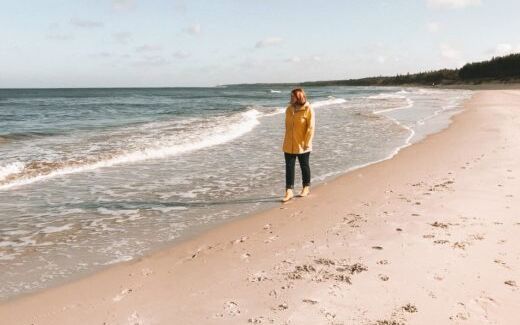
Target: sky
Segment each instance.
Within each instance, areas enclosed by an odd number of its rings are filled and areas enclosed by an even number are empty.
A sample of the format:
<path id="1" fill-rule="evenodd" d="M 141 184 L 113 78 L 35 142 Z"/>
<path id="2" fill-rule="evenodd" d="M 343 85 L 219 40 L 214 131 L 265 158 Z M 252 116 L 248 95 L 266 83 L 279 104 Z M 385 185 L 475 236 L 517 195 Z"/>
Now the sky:
<path id="1" fill-rule="evenodd" d="M 456 68 L 468 63 L 520 51 L 520 0 L 307 0 L 146 0 L 0 0 L 0 88 L 111 87 L 150 87 L 211 86 L 235 83 L 294 82 L 344 79 L 418 72 L 442 68 Z"/>

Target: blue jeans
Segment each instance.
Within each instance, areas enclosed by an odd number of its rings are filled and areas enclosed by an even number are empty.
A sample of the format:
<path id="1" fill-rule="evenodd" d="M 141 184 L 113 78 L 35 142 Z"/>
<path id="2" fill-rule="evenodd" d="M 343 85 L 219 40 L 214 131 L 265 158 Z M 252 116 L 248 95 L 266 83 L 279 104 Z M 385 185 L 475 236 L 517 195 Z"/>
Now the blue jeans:
<path id="1" fill-rule="evenodd" d="M 311 176 L 310 168 L 309 164 L 310 152 L 308 152 L 301 154 L 296 154 L 284 153 L 285 158 L 286 172 L 286 189 L 293 189 L 294 185 L 295 173 L 295 163 L 297 157 L 298 159 L 302 174 L 302 180 L 303 186 L 310 186 Z"/>

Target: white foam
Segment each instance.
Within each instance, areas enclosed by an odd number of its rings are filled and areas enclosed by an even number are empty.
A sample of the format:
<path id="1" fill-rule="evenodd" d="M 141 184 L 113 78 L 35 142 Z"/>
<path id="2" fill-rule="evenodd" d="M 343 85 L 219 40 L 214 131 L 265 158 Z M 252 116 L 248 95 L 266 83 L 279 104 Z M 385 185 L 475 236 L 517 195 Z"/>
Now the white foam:
<path id="1" fill-rule="evenodd" d="M 41 230 L 42 233 L 48 234 L 60 232 L 68 230 L 70 230 L 73 224 L 66 224 L 66 225 L 55 227 L 57 226 L 48 226 Z"/>
<path id="2" fill-rule="evenodd" d="M 404 145 L 396 150 L 392 157 L 402 148 L 407 146 L 411 144 L 411 140 L 415 135 L 415 131 L 410 127 L 402 123 L 395 118 L 391 117 L 382 113 L 387 113 L 392 111 L 412 108 L 414 104 L 413 100 L 405 96 L 400 95 L 407 93 L 404 89 L 394 94 L 381 94 L 379 95 L 397 96 L 401 97 L 389 97 L 392 98 L 401 98 L 406 100 L 406 105 L 379 110 L 372 112 L 377 115 L 382 114 L 389 119 L 393 121 L 393 122 L 409 132 L 409 135 L 405 141 Z M 377 98 L 376 96 L 371 98 Z"/>
<path id="3" fill-rule="evenodd" d="M 0 166 L 0 181 L 6 178 L 10 175 L 14 174 L 19 173 L 24 169 L 25 165 L 24 163 L 20 162 L 14 162 L 8 164 L 4 166 Z"/>
<path id="4" fill-rule="evenodd" d="M 311 103 L 311 105 L 313 108 L 317 108 L 325 106 L 341 104 L 346 102 L 346 100 L 342 98 L 339 98 L 329 97 L 329 99 L 320 101 L 318 101 Z"/>
<path id="5" fill-rule="evenodd" d="M 159 142 L 141 150 L 131 151 L 115 156 L 111 158 L 77 166 L 65 167 L 52 171 L 46 174 L 23 178 L 4 184 L 0 185 L 0 190 L 4 190 L 18 186 L 25 185 L 59 176 L 95 170 L 100 168 L 109 167 L 116 165 L 133 163 L 151 159 L 160 159 L 193 151 L 225 143 L 233 140 L 251 131 L 259 123 L 258 119 L 262 114 L 254 108 L 231 117 L 232 123 L 225 123 L 228 121 L 215 121 L 215 126 L 209 128 L 192 136 L 193 140 L 185 143 L 177 144 L 170 144 L 175 141 L 171 141 L 166 144 Z"/>
<path id="6" fill-rule="evenodd" d="M 262 117 L 272 116 L 281 114 L 285 112 L 285 108 L 280 107 L 276 107 L 272 112 L 267 112 L 262 114 Z"/>
<path id="7" fill-rule="evenodd" d="M 413 107 L 414 101 L 409 98 L 403 97 L 401 98 L 406 100 L 406 105 L 391 108 L 379 110 L 372 112 L 375 114 L 379 114 L 397 110 L 406 109 Z"/>
<path id="8" fill-rule="evenodd" d="M 375 95 L 370 96 L 367 98 L 372 99 L 403 99 L 408 98 L 403 94 L 406 94 L 402 92 L 397 92 L 393 93 L 383 93 Z"/>
<path id="9" fill-rule="evenodd" d="M 328 98 L 330 99 L 313 102 L 312 101 L 311 105 L 313 108 L 317 108 L 326 106 L 342 104 L 348 101 L 342 98 L 336 98 L 331 96 Z M 285 112 L 286 108 L 280 107 L 275 107 L 273 112 L 265 113 L 262 114 L 262 117 L 277 115 L 281 114 Z"/>

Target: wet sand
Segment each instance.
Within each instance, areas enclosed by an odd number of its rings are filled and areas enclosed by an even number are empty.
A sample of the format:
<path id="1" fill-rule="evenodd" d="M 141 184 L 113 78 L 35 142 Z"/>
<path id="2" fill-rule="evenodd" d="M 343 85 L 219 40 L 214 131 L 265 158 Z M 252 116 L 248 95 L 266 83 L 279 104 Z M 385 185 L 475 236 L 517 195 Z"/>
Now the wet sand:
<path id="1" fill-rule="evenodd" d="M 220 226 L 190 240 L 132 262 L 121 264 L 68 284 L 11 300 L 0 305 L 1 324 L 379 324 L 515 324 L 519 321 L 520 299 L 520 170 L 520 90 L 481 90 L 465 103 L 466 110 L 455 117 L 449 128 L 403 150 L 393 158 L 349 173 L 313 189 L 310 197 L 295 199 L 277 208 Z"/>

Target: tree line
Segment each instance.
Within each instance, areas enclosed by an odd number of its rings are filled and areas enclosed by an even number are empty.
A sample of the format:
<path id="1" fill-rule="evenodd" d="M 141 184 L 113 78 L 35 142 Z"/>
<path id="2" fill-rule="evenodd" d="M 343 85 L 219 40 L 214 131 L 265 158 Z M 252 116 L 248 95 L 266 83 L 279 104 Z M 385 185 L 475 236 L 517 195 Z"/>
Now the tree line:
<path id="1" fill-rule="evenodd" d="M 486 82 L 520 82 L 520 53 L 499 57 L 494 57 L 490 60 L 465 64 L 461 69 L 444 69 L 411 74 L 399 74 L 395 76 L 384 76 L 355 79 L 323 81 L 309 82 L 300 83 L 304 86 L 320 86 L 335 85 L 360 86 L 415 85 L 439 85 L 462 84 L 476 84 Z"/>

